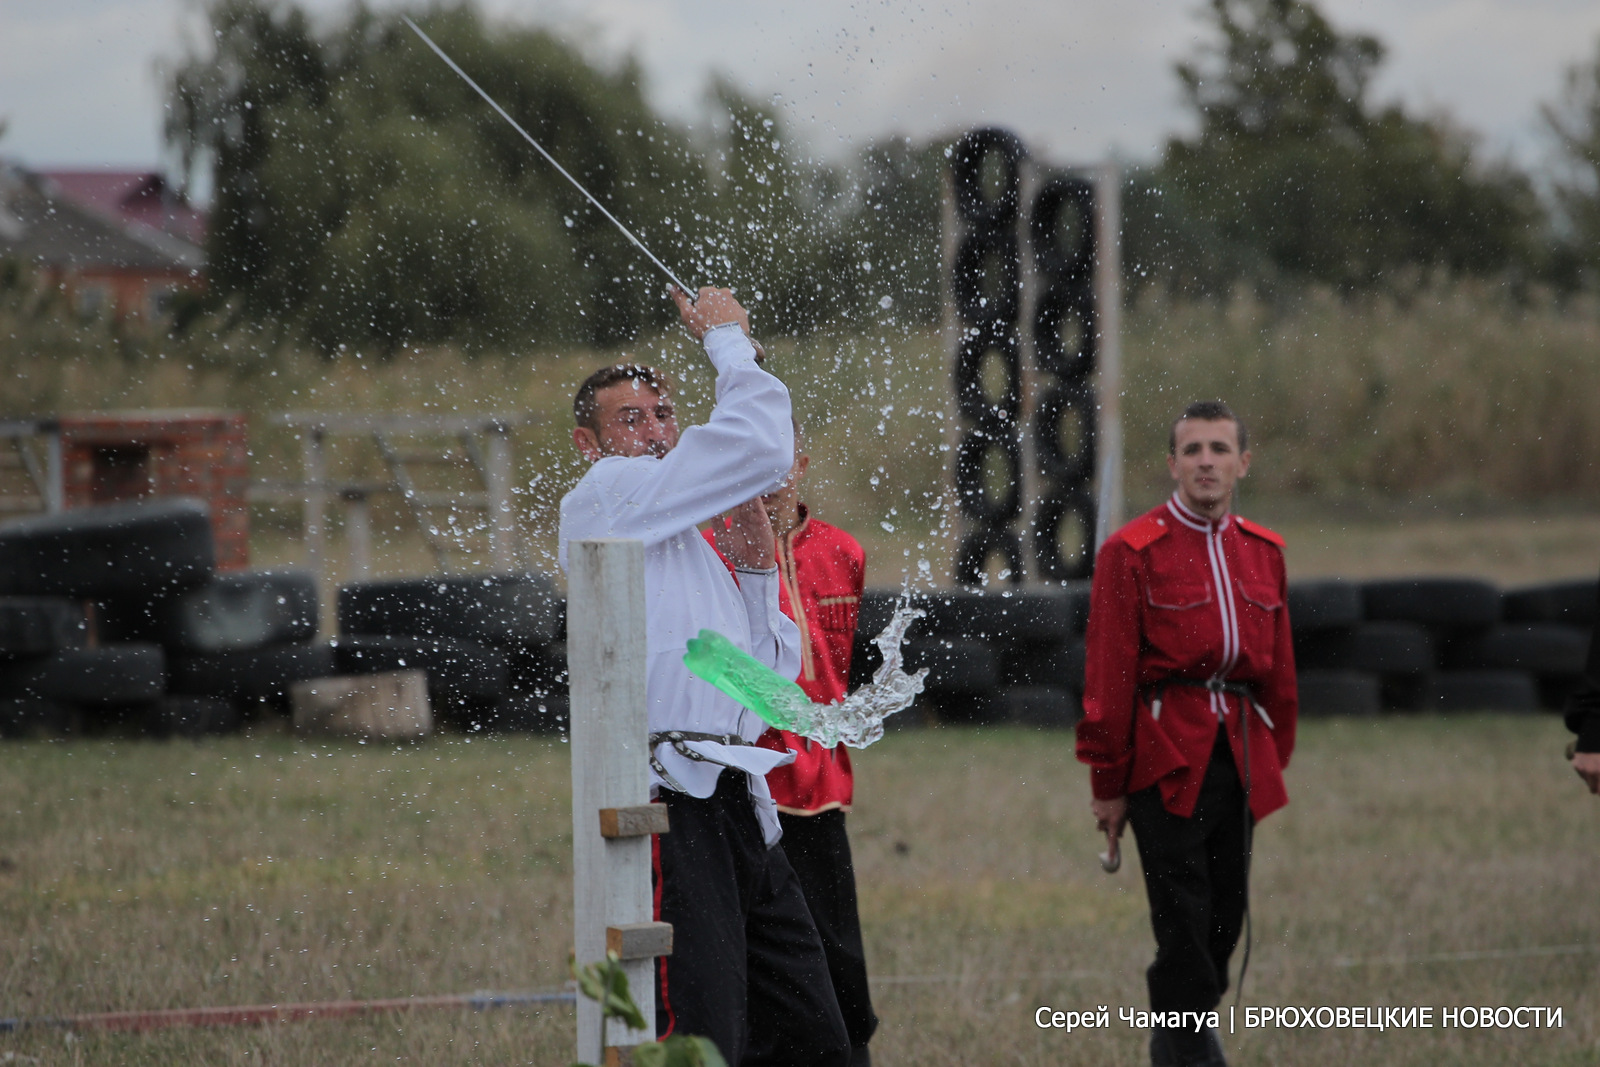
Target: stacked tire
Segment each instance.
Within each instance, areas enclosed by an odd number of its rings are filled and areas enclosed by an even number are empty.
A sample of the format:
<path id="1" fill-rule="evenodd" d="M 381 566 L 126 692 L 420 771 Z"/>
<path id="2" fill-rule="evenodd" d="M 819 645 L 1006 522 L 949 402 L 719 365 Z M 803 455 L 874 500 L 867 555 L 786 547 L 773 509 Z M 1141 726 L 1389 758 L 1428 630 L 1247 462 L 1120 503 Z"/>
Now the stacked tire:
<path id="1" fill-rule="evenodd" d="M 224 732 L 260 712 L 287 710 L 290 686 L 297 682 L 336 674 L 333 650 L 327 641 L 318 639 L 319 607 L 316 579 L 310 572 L 295 570 L 249 570 L 216 574 L 201 585 L 153 598 L 119 597 L 104 599 L 98 606 L 102 635 L 155 642 L 165 650 L 169 666 L 169 700 L 162 717 L 153 724 L 154 731 L 187 734 Z"/>
<path id="2" fill-rule="evenodd" d="M 438 716 L 469 730 L 556 732 L 565 729 L 569 708 L 566 680 L 563 605 L 552 581 L 541 573 L 435 577 L 349 584 L 339 590 L 337 610 L 340 635 L 333 650 L 339 674 L 358 674 L 419 668 L 427 673 L 430 699 Z"/>
<path id="3" fill-rule="evenodd" d="M 1040 589 L 1014 589 L 998 592 L 943 591 L 919 595 L 910 602 L 927 614 L 913 625 L 904 646 L 906 671 L 930 670 L 917 707 L 889 721 L 905 727 L 922 720 L 918 710 L 929 712 L 940 722 L 967 724 L 1013 723 L 1044 728 L 1071 727 L 1080 716 L 1083 681 L 1083 635 L 1088 605 L 1087 582 Z M 851 671 L 851 688 L 866 683 L 883 660 L 871 641 L 886 624 L 903 595 L 893 590 L 867 590 L 863 595 Z"/>
<path id="4" fill-rule="evenodd" d="M 214 574 L 215 552 L 208 512 L 203 503 L 184 498 L 89 508 L 16 520 L 0 526 L 0 665 L 0 731 L 7 736 L 52 735 L 119 721 L 158 722 L 172 714 L 167 706 L 168 661 L 163 646 L 139 636 L 94 633 L 91 608 L 105 601 L 152 603 L 205 584 Z"/>
<path id="5" fill-rule="evenodd" d="M 1589 582 L 1556 583 L 1502 593 L 1492 584 L 1474 579 L 1426 577 L 1350 583 L 1332 580 L 1291 584 L 1289 605 L 1300 681 L 1303 714 L 1370 714 L 1379 711 L 1488 711 L 1521 712 L 1559 708 L 1580 677 L 1596 613 L 1596 588 Z"/>

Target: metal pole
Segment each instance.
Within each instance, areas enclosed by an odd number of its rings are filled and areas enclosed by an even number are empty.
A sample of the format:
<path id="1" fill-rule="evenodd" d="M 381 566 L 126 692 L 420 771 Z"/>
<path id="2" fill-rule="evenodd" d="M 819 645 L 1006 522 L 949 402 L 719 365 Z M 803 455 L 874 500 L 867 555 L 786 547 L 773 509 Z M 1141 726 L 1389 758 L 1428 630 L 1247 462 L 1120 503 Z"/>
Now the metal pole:
<path id="1" fill-rule="evenodd" d="M 516 524 L 511 492 L 512 466 L 508 425 L 497 421 L 488 426 L 484 476 L 487 494 L 491 564 L 495 571 L 505 573 L 517 569 L 518 561 Z"/>
<path id="2" fill-rule="evenodd" d="M 1100 168 L 1096 201 L 1097 256 L 1095 285 L 1100 327 L 1098 399 L 1099 403 L 1098 435 L 1101 458 L 1094 544 L 1096 549 L 1123 524 L 1123 491 L 1122 378 L 1120 340 L 1122 300 L 1121 271 L 1121 216 L 1120 211 L 1121 171 L 1114 159 Z"/>
<path id="3" fill-rule="evenodd" d="M 655 808 L 664 815 L 664 807 L 649 805 L 648 735 L 645 682 L 646 665 L 644 554 L 642 541 L 603 539 L 569 542 L 568 653 L 571 694 L 571 739 L 576 963 L 581 967 L 605 959 L 610 938 L 624 927 L 635 929 L 651 922 L 651 836 L 605 834 L 602 810 Z M 613 1021 L 603 1035 L 608 1046 L 630 1046 L 654 1040 L 655 956 L 632 958 L 621 952 L 631 992 L 648 1024 L 647 1031 L 630 1031 Z M 600 1006 L 583 996 L 577 1001 L 577 1059 L 590 1062 L 602 1040 Z"/>

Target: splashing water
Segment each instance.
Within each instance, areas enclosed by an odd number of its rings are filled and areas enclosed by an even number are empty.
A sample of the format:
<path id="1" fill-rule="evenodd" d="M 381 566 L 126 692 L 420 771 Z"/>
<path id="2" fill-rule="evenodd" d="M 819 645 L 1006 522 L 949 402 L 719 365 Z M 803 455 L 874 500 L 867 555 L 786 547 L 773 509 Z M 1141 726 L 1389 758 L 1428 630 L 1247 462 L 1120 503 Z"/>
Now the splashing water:
<path id="1" fill-rule="evenodd" d="M 772 726 L 795 733 L 829 748 L 841 743 L 853 748 L 866 748 L 883 737 L 885 719 L 911 705 L 924 686 L 927 668 L 908 676 L 902 669 L 902 643 L 908 626 L 926 613 L 901 602 L 887 626 L 873 639 L 883 656 L 883 663 L 874 673 L 872 681 L 838 701 L 825 705 L 812 702 L 799 686 L 748 655 L 717 631 L 705 630 L 688 642 L 684 662 L 691 672 L 721 690 Z"/>

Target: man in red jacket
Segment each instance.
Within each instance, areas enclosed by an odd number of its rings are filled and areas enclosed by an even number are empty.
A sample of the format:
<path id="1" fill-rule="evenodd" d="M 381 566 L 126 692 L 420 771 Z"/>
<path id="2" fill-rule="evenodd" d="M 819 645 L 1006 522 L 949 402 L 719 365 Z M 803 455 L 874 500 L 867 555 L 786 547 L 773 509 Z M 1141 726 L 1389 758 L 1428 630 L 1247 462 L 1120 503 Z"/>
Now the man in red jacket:
<path id="1" fill-rule="evenodd" d="M 1114 840 L 1131 822 L 1143 869 L 1158 952 L 1146 979 L 1153 1013 L 1212 1012 L 1228 985 L 1228 964 L 1244 922 L 1253 823 L 1288 802 L 1281 772 L 1292 754 L 1297 718 L 1297 696 L 1281 538 L 1270 530 L 1230 514 L 1234 487 L 1250 466 L 1245 427 L 1223 402 L 1192 403 L 1171 427 L 1168 466 L 1177 488 L 1170 500 L 1121 528 L 1100 548 L 1094 575 L 1088 634 L 1084 716 L 1077 729 L 1077 756 L 1091 767 L 1092 807 L 1099 828 Z M 1191 1019 L 1186 1025 L 1154 1029 L 1150 1054 L 1155 1065 L 1222 1065 L 1223 1053 L 1214 1030 L 1197 1031 Z"/>
<path id="2" fill-rule="evenodd" d="M 852 1046 L 851 1067 L 870 1067 L 868 1044 L 878 1022 L 871 1005 L 858 910 L 852 858 L 844 821 L 853 799 L 853 774 L 847 748 L 842 744 L 830 750 L 790 732 L 769 729 L 756 743 L 773 750 L 796 752 L 795 762 L 767 772 L 767 781 L 778 808 L 783 849 L 796 874 L 822 940 L 829 972 Z M 865 567 L 863 548 L 850 534 L 811 515 L 800 499 L 799 486 L 809 467 L 803 431 L 795 424 L 795 461 L 784 484 L 761 498 L 775 533 L 780 609 L 797 623 L 801 636 L 801 671 L 796 681 L 814 702 L 827 704 L 846 696 Z"/>

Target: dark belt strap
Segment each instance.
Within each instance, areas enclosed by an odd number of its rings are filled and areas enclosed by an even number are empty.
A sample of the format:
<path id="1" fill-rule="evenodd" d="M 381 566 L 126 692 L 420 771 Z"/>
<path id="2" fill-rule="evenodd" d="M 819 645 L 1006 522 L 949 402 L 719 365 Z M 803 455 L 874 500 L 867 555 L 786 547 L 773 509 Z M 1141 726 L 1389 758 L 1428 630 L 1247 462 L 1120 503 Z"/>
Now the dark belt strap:
<path id="1" fill-rule="evenodd" d="M 1154 692 L 1151 704 L 1152 717 L 1159 720 L 1162 704 L 1167 686 L 1174 685 L 1205 689 L 1214 693 L 1230 694 L 1238 697 L 1243 708 L 1246 700 L 1270 728 L 1275 725 L 1255 697 L 1253 688 L 1249 683 L 1213 678 L 1202 679 L 1180 676 L 1170 676 L 1155 683 L 1149 688 Z"/>

